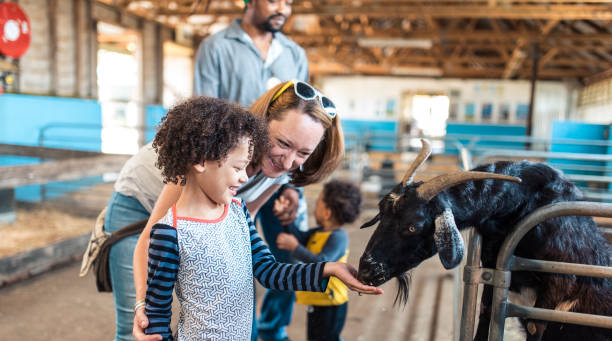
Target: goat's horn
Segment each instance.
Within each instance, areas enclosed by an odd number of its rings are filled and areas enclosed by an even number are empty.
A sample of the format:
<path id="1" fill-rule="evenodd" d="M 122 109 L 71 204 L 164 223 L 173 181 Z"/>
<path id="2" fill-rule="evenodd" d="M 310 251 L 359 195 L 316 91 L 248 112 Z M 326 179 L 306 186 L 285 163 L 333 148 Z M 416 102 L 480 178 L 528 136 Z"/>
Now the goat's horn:
<path id="1" fill-rule="evenodd" d="M 422 148 L 421 150 L 405 174 L 401 181 L 402 186 L 411 183 L 415 174 L 416 170 L 424 163 L 431 153 L 431 147 L 429 141 L 425 139 L 421 139 L 422 144 Z"/>
<path id="2" fill-rule="evenodd" d="M 473 180 L 490 179 L 495 179 L 518 182 L 522 182 L 520 178 L 511 176 L 487 172 L 467 171 L 462 171 L 438 176 L 424 183 L 416 189 L 420 198 L 428 201 L 444 190 L 458 184 Z"/>

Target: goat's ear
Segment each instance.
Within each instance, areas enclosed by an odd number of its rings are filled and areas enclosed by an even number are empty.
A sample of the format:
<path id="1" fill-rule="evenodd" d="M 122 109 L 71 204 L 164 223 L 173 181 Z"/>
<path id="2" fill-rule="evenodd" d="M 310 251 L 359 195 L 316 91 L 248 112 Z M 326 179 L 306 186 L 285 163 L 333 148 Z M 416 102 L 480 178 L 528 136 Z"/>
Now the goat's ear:
<path id="1" fill-rule="evenodd" d="M 464 243 L 460 233 L 456 225 L 451 209 L 448 208 L 435 219 L 435 226 L 434 239 L 442 265 L 447 269 L 453 268 L 459 265 L 463 258 L 464 254 Z"/>
<path id="2" fill-rule="evenodd" d="M 369 227 L 377 223 L 380 219 L 380 213 L 378 213 L 375 217 L 370 220 L 362 225 L 360 228 L 361 229 Z"/>

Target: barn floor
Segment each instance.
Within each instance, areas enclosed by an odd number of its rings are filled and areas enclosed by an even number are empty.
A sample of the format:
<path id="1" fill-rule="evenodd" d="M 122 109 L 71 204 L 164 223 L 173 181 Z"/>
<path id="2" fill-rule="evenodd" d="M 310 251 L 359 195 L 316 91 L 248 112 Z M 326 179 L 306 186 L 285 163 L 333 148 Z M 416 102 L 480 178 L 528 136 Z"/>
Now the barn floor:
<path id="1" fill-rule="evenodd" d="M 109 340 L 114 333 L 114 311 L 112 295 L 107 293 L 97 293 L 92 274 L 83 279 L 78 278 L 79 263 L 75 262 L 44 274 L 0 289 L 0 327 L 4 340 Z M 361 296 L 351 293 L 348 316 L 342 336 L 344 340 L 452 340 L 453 330 L 453 272 L 444 270 L 436 256 L 413 270 L 410 299 L 406 306 L 394 306 L 396 286 L 394 280 L 382 286 L 386 293 L 381 296 Z M 358 230 L 360 224 L 375 214 L 376 196 L 366 196 L 366 207 L 359 220 L 347 229 L 350 240 L 349 263 L 356 265 L 373 229 Z M 287 330 L 291 340 L 305 340 L 305 307 L 295 305 L 292 323 Z M 513 321 L 508 320 L 505 340 L 519 340 L 524 339 Z M 427 174 L 431 175 L 454 166 L 443 161 L 442 165 L 434 163 L 429 165 Z M 312 210 L 320 186 L 311 186 L 305 191 Z M 264 289 L 258 286 L 257 295 L 259 305 L 264 293 Z"/>

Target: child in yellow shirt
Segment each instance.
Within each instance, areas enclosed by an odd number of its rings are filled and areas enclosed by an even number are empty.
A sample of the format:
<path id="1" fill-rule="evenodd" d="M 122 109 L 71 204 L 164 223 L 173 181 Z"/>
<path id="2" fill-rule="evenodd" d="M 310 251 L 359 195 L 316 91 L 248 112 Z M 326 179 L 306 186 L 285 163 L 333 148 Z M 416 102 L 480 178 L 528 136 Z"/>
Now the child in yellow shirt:
<path id="1" fill-rule="evenodd" d="M 355 221 L 359 214 L 361 202 L 361 193 L 357 186 L 349 182 L 338 180 L 333 180 L 325 185 L 323 190 L 318 197 L 314 213 L 316 221 L 319 226 L 304 233 L 289 225 L 289 229 L 292 234 L 284 233 L 279 234 L 276 241 L 279 248 L 292 252 L 292 256 L 301 261 L 308 263 L 312 262 L 329 261 L 346 262 L 348 255 L 348 236 L 343 226 Z M 324 293 L 302 292 L 296 292 L 296 300 L 298 304 L 308 305 L 307 315 L 307 337 L 309 341 L 334 341 L 341 340 L 340 335 L 346 319 L 348 300 L 348 294 L 347 287 L 335 277 L 330 277 L 327 289 Z M 279 201 L 276 208 L 281 208 L 284 203 Z"/>

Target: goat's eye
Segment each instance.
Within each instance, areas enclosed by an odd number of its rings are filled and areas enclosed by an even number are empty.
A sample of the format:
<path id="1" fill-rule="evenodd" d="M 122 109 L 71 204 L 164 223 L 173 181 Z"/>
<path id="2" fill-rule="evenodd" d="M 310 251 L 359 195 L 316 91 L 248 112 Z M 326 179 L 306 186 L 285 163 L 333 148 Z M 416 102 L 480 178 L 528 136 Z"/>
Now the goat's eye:
<path id="1" fill-rule="evenodd" d="M 401 233 L 402 235 L 406 237 L 410 237 L 415 236 L 415 235 L 417 231 L 417 227 L 412 225 L 405 228 L 403 229 Z"/>

